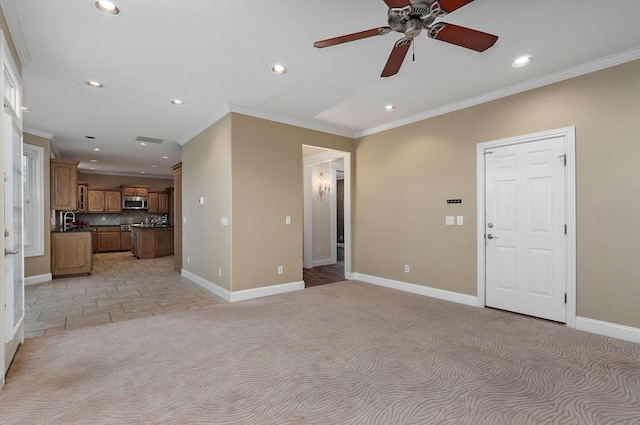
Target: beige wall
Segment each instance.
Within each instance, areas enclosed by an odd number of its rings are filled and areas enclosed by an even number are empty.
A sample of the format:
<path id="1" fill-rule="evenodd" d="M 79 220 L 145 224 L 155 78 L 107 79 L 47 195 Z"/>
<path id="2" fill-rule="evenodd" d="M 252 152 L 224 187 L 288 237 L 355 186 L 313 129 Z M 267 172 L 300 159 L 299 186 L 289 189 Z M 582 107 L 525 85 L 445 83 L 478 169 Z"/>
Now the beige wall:
<path id="1" fill-rule="evenodd" d="M 90 188 L 109 188 L 120 189 L 120 185 L 147 185 L 151 191 L 163 191 L 169 187 L 173 187 L 173 178 L 166 178 L 160 179 L 156 178 L 110 175 L 96 174 L 83 172 L 79 172 L 78 179 L 80 181 L 87 182 Z"/>
<path id="2" fill-rule="evenodd" d="M 232 124 L 232 154 L 233 246 L 233 290 L 236 291 L 277 284 L 302 281 L 303 249 L 303 177 L 302 144 L 352 152 L 353 139 L 342 137 L 233 113 Z M 284 275 L 277 275 L 277 266 L 284 266 Z M 284 219 L 288 215 L 292 217 L 292 225 L 286 225 Z"/>
<path id="3" fill-rule="evenodd" d="M 222 119 L 183 146 L 183 208 L 187 221 L 184 232 L 184 257 L 191 255 L 191 263 L 182 262 L 185 269 L 230 291 L 237 291 L 302 280 L 303 194 L 302 144 L 306 144 L 351 152 L 354 146 L 351 139 L 233 113 Z M 229 226 L 220 226 L 221 216 L 229 216 Z M 205 205 L 197 205 L 196 200 L 201 196 L 205 197 Z M 286 215 L 292 216 L 292 225 L 285 225 Z M 284 267 L 284 275 L 278 275 L 276 269 L 280 265 Z M 223 268 L 223 278 L 217 276 L 218 266 Z"/>
<path id="4" fill-rule="evenodd" d="M 51 243 L 50 234 L 51 230 L 50 213 L 50 165 L 49 160 L 51 153 L 51 147 L 49 139 L 25 133 L 23 135 L 23 143 L 30 144 L 44 148 L 44 187 L 43 185 L 44 205 L 44 255 L 35 257 L 25 257 L 24 261 L 25 271 L 25 277 L 37 276 L 51 273 L 50 255 L 51 247 Z"/>
<path id="5" fill-rule="evenodd" d="M 638 189 L 640 149 L 640 60 L 524 93 L 366 137 L 356 140 L 355 253 L 357 272 L 468 294 L 476 295 L 476 179 L 475 148 L 477 143 L 569 126 L 576 126 L 577 200 L 577 312 L 578 316 L 640 328 L 640 313 L 638 309 L 640 265 L 640 193 Z M 444 215 L 464 215 L 465 225 L 461 227 L 444 225 Z M 462 205 L 446 205 L 447 198 L 463 198 Z M 403 264 L 411 264 L 411 274 L 402 273 Z"/>
<path id="6" fill-rule="evenodd" d="M 187 222 L 183 224 L 183 251 L 182 268 L 229 291 L 232 289 L 231 258 L 231 220 L 228 226 L 221 226 L 221 217 L 231 217 L 231 115 L 227 115 L 184 145 L 182 149 L 182 201 L 183 217 L 187 217 Z M 197 204 L 198 197 L 204 197 L 204 204 Z M 217 275 L 220 268 L 222 276 Z M 186 260 L 190 256 L 190 263 Z"/>

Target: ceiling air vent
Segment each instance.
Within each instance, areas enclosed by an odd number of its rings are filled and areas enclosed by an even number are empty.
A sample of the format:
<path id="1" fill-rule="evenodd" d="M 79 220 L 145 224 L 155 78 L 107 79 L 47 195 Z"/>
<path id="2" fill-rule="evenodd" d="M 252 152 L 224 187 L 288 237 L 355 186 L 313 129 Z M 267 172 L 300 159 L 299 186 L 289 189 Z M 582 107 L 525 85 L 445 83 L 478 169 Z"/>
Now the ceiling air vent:
<path id="1" fill-rule="evenodd" d="M 153 138 L 151 137 L 137 136 L 135 140 L 139 142 L 152 143 L 156 144 L 160 144 L 164 141 L 163 139 Z"/>

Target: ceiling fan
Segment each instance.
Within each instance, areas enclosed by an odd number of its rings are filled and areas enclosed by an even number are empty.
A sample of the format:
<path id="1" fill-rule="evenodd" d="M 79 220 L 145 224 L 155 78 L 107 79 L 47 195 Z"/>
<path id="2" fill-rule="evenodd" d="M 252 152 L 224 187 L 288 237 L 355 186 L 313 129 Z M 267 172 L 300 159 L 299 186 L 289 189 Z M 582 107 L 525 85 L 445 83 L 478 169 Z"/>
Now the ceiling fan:
<path id="1" fill-rule="evenodd" d="M 323 48 L 374 36 L 385 35 L 393 31 L 401 32 L 405 36 L 396 42 L 380 77 L 389 77 L 398 73 L 405 57 L 414 39 L 424 29 L 430 38 L 443 41 L 480 52 L 484 51 L 494 45 L 498 38 L 494 35 L 460 26 L 442 22 L 434 23 L 436 19 L 456 10 L 473 1 L 474 0 L 384 0 L 388 7 L 388 26 L 375 28 L 315 42 L 314 47 Z"/>

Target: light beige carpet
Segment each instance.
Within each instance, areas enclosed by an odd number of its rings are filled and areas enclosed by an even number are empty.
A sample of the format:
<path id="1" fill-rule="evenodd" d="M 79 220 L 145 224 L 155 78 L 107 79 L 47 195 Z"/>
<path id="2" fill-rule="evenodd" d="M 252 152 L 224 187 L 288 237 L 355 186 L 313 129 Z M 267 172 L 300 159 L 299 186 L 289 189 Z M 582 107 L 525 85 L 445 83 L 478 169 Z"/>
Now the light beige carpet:
<path id="1" fill-rule="evenodd" d="M 479 424 L 640 424 L 640 345 L 572 330 L 555 324 L 498 311 L 468 307 L 356 282 L 343 282 L 278 296 L 141 319 L 29 339 L 19 351 L 0 399 L 0 424 Z"/>

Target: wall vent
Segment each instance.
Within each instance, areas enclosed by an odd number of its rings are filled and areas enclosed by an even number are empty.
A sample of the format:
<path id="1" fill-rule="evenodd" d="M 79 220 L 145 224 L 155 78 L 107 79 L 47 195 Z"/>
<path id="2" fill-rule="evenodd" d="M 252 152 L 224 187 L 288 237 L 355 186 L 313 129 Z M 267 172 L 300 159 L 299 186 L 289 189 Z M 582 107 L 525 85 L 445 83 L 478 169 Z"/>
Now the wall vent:
<path id="1" fill-rule="evenodd" d="M 160 144 L 165 140 L 156 138 L 141 136 L 137 136 L 135 140 L 139 142 L 152 143 L 156 144 Z"/>

